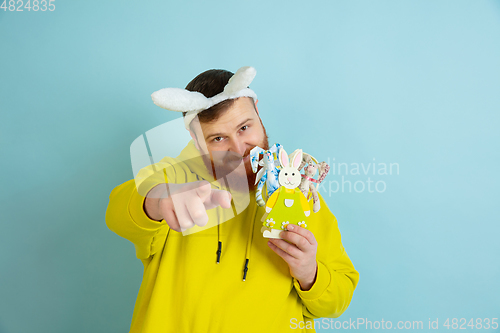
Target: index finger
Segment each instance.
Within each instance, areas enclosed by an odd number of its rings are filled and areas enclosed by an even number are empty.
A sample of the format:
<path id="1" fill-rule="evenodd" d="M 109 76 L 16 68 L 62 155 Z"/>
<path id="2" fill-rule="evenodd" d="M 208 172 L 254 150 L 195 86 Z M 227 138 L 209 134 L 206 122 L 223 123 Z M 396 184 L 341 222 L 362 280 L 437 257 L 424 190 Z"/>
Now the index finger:
<path id="1" fill-rule="evenodd" d="M 292 232 L 298 234 L 302 236 L 312 245 L 317 245 L 317 242 L 315 238 L 313 233 L 309 230 L 303 227 L 301 227 L 297 225 L 292 224 L 288 224 L 287 227 L 287 231 Z"/>
<path id="2" fill-rule="evenodd" d="M 210 196 L 204 201 L 205 206 L 207 210 L 213 208 L 214 208 L 220 205 L 223 208 L 231 208 L 231 196 L 230 192 L 224 190 L 212 189 L 211 192 Z"/>

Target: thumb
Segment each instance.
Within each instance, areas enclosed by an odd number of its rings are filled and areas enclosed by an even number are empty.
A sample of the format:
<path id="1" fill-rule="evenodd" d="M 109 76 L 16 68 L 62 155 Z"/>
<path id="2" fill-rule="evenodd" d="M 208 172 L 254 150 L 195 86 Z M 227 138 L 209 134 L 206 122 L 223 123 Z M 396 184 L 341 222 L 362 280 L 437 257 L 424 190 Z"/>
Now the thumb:
<path id="1" fill-rule="evenodd" d="M 206 210 L 214 208 L 220 205 L 223 208 L 231 208 L 231 201 L 232 197 L 230 192 L 224 190 L 212 189 L 211 192 L 209 199 L 205 202 L 204 202 Z"/>

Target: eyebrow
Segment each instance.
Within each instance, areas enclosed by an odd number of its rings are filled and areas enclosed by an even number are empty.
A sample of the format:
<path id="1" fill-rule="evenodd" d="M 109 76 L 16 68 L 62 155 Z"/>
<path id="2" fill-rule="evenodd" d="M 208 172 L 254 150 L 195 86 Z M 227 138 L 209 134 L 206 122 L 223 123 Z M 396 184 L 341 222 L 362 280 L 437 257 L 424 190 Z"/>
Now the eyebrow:
<path id="1" fill-rule="evenodd" d="M 213 133 L 215 134 L 211 134 L 204 138 L 207 142 L 210 138 L 221 136 L 225 135 L 223 134 L 225 133 Z M 235 128 L 239 128 L 243 126 L 246 123 L 253 120 L 251 119 L 253 118 L 248 118 L 236 126 Z"/>

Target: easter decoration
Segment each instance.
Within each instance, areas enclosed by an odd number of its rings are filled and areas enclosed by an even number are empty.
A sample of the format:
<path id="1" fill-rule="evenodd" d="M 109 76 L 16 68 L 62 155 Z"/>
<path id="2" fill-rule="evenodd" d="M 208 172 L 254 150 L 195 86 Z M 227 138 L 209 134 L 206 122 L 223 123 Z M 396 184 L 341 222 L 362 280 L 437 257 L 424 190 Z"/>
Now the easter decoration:
<path id="1" fill-rule="evenodd" d="M 267 194 L 266 198 L 268 198 L 279 188 L 278 175 L 280 166 L 279 161 L 275 161 L 274 155 L 277 155 L 278 151 L 281 147 L 280 143 L 275 143 L 269 150 L 265 150 L 257 146 L 253 148 L 250 152 L 251 164 L 253 172 L 256 173 L 258 166 L 262 166 L 262 167 L 256 176 L 255 183 L 258 183 L 256 193 L 256 201 L 259 206 L 264 206 L 265 202 L 262 196 L 262 191 L 265 183 Z M 263 159 L 259 161 L 259 156 L 263 154 Z"/>
<path id="2" fill-rule="evenodd" d="M 266 203 L 266 212 L 262 218 L 263 226 L 261 230 L 265 238 L 281 238 L 279 235 L 282 230 L 286 230 L 288 224 L 294 224 L 307 229 L 307 218 L 310 214 L 310 209 L 306 197 L 298 187 L 302 178 L 299 169 L 299 167 L 302 162 L 303 153 L 301 149 L 297 150 L 289 157 L 285 150 L 281 147 L 278 154 L 281 167 L 278 174 L 278 179 L 280 187 L 269 197 Z"/>
<path id="3" fill-rule="evenodd" d="M 324 179 L 330 170 L 330 166 L 325 162 L 318 163 L 316 159 L 312 156 L 306 153 L 303 153 L 303 159 L 298 169 L 301 170 L 304 166 L 304 174 L 301 175 L 302 179 L 299 188 L 309 201 L 312 195 L 313 203 L 313 212 L 315 213 L 320 210 L 320 204 L 319 197 L 317 191 L 318 186 Z M 315 175 L 318 169 L 318 179 L 313 178 Z"/>

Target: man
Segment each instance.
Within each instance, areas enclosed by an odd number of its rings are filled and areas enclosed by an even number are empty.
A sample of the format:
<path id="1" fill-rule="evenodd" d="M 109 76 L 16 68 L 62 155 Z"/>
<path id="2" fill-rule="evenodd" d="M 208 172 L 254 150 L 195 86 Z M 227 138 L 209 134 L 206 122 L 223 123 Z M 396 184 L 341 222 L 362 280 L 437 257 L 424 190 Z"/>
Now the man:
<path id="1" fill-rule="evenodd" d="M 336 219 L 320 196 L 322 210 L 309 216 L 307 229 L 291 225 L 279 235 L 282 239 L 265 240 L 260 232 L 262 218 L 266 208 L 257 206 L 255 199 L 254 175 L 250 168 L 249 152 L 254 147 L 268 148 L 267 134 L 260 118 L 255 93 L 247 87 L 255 75 L 253 67 L 243 67 L 234 74 L 224 70 L 209 70 L 199 75 L 188 84 L 185 90 L 169 88 L 156 92 L 151 96 L 157 105 L 175 111 L 183 111 L 185 124 L 193 139 L 177 158 L 165 157 L 162 161 L 142 170 L 135 178 L 115 188 L 111 194 L 105 221 L 109 228 L 135 245 L 137 257 L 144 263 L 144 275 L 135 306 L 130 332 L 282 332 L 295 331 L 314 332 L 314 318 L 337 317 L 345 311 L 350 302 L 359 277 L 342 245 Z"/>

